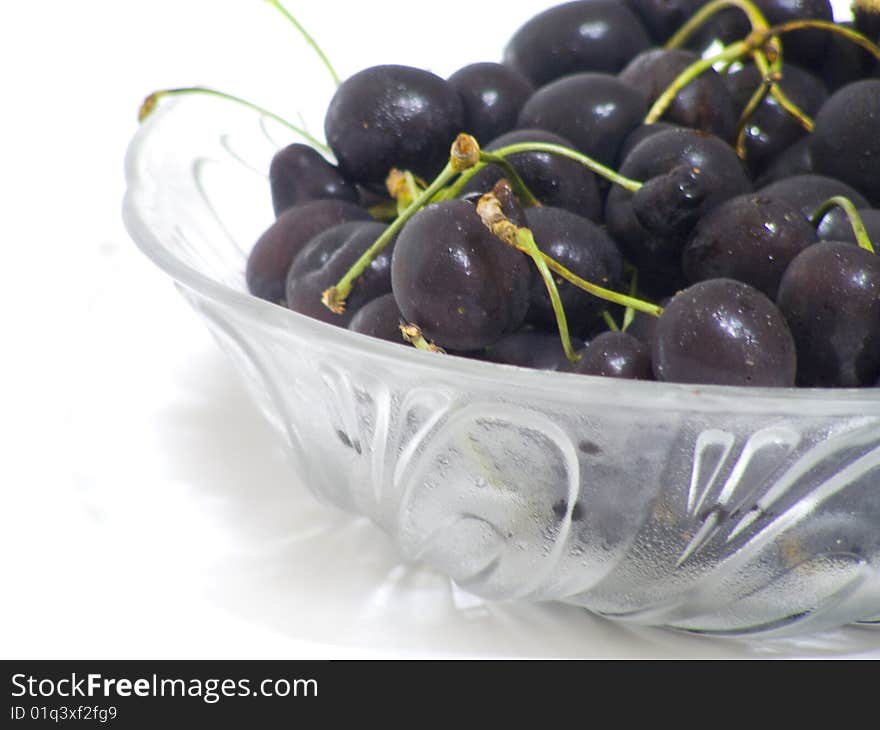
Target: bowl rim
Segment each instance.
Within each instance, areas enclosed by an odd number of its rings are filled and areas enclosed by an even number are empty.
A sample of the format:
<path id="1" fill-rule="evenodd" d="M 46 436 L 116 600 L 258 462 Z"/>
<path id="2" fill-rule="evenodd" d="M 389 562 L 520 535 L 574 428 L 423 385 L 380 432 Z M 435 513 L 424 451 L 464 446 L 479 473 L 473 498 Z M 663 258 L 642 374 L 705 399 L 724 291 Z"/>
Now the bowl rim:
<path id="1" fill-rule="evenodd" d="M 639 402 L 639 407 L 680 408 L 694 406 L 699 410 L 718 407 L 719 401 L 736 411 L 763 412 L 795 410 L 802 406 L 818 407 L 823 412 L 842 410 L 851 414 L 857 405 L 862 416 L 880 415 L 880 387 L 846 388 L 779 388 L 721 385 L 712 385 L 626 380 L 556 371 L 547 371 L 454 356 L 440 356 L 377 339 L 318 321 L 219 282 L 180 260 L 167 248 L 148 222 L 141 205 L 155 186 L 148 175 L 142 174 L 141 163 L 158 130 L 183 106 L 193 101 L 221 103 L 217 100 L 183 96 L 164 101 L 142 122 L 127 146 L 124 159 L 125 191 L 122 203 L 122 218 L 126 229 L 138 248 L 177 284 L 217 303 L 242 311 L 279 330 L 293 330 L 355 354 L 371 354 L 397 359 L 401 365 L 431 370 L 443 378 L 496 383 L 501 371 L 507 387 L 554 392 L 570 390 L 573 383 L 581 384 L 581 390 L 616 400 L 628 396 Z M 224 103 L 227 113 L 248 114 L 259 122 L 264 119 L 259 113 Z"/>

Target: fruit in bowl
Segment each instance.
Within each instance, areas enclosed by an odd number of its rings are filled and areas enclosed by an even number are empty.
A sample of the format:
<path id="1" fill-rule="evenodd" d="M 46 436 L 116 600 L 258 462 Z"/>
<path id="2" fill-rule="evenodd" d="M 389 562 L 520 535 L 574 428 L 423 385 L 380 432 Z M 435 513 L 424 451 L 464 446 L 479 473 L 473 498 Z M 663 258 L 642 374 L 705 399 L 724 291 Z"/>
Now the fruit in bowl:
<path id="1" fill-rule="evenodd" d="M 722 11 L 742 13 L 752 31 L 710 55 L 682 54 L 648 83 L 627 83 L 647 45 L 639 42 L 616 67 L 596 66 L 588 47 L 574 59 L 540 61 L 538 44 L 570 29 L 541 13 L 511 41 L 505 63 L 486 62 L 444 78 L 401 65 L 366 68 L 340 83 L 326 113 L 325 139 L 275 140 L 293 126 L 250 104 L 235 105 L 209 89 L 176 89 L 151 95 L 127 160 L 126 223 L 143 250 L 171 276 L 242 370 L 258 402 L 284 438 L 299 475 L 319 497 L 375 520 L 408 558 L 427 561 L 472 592 L 494 599 L 561 600 L 622 620 L 716 634 L 783 633 L 880 620 L 880 262 L 860 212 L 878 203 L 870 174 L 880 90 L 872 78 L 856 79 L 860 114 L 834 118 L 851 85 L 831 91 L 813 119 L 785 93 L 785 37 L 804 30 L 840 37 L 880 59 L 880 50 L 855 30 L 808 17 L 769 24 L 759 2 L 707 2 L 668 37 L 670 50 L 683 45 Z M 783 136 L 792 145 L 807 139 L 811 169 L 789 193 L 783 177 L 766 191 L 755 178 L 788 150 L 746 144 L 753 115 L 781 108 L 804 133 Z M 687 105 L 712 103 L 712 91 L 687 95 L 691 84 L 736 65 L 756 69 L 757 82 L 725 137 L 680 123 L 713 117 Z M 626 18 L 628 39 L 652 35 L 648 3 Z M 565 4 L 564 12 L 587 23 L 616 3 Z M 853 172 L 842 172 L 832 152 L 841 135 L 851 142 Z M 829 242 L 816 233 L 832 217 L 852 238 Z M 488 120 L 499 141 L 476 139 L 467 126 Z M 238 201 L 233 222 L 218 199 Z M 752 149 L 761 149 L 761 166 L 746 164 Z M 583 91 L 559 94 L 559 84 Z M 254 168 L 270 180 L 255 183 Z"/>

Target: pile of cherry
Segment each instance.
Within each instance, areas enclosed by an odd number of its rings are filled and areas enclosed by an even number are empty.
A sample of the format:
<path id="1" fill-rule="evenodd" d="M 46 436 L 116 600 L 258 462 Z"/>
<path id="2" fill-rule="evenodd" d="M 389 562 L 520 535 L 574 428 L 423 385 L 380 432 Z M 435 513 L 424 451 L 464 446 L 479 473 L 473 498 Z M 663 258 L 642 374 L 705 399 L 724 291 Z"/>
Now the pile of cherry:
<path id="1" fill-rule="evenodd" d="M 552 7 L 529 20 L 509 39 L 502 61 L 467 65 L 445 80 L 427 71 L 395 64 L 368 68 L 341 82 L 327 110 L 324 129 L 329 151 L 297 143 L 277 152 L 269 172 L 276 220 L 255 245 L 246 268 L 251 293 L 317 319 L 372 336 L 455 356 L 578 373 L 687 383 L 793 387 L 871 387 L 880 385 L 880 249 L 880 173 L 880 2 L 855 0 L 853 23 L 834 23 L 828 0 L 581 0 Z"/>

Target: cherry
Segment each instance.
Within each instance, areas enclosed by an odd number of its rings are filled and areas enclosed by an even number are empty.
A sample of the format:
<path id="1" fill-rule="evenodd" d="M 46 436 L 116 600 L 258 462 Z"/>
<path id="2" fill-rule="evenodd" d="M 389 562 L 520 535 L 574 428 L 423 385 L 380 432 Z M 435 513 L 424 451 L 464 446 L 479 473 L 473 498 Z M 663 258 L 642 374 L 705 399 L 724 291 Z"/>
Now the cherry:
<path id="1" fill-rule="evenodd" d="M 421 328 L 426 338 L 443 348 L 465 351 L 487 347 L 520 327 L 528 309 L 532 272 L 528 258 L 501 241 L 484 226 L 472 205 L 459 199 L 430 205 L 417 213 L 408 221 L 399 235 L 392 260 L 392 285 L 395 298 L 406 321 Z"/>
<path id="2" fill-rule="evenodd" d="M 506 336 L 477 355 L 481 359 L 504 364 L 543 370 L 566 370 L 569 364 L 562 347 L 558 335 L 541 332 L 523 330 Z M 583 349 L 583 343 L 573 339 L 573 344 L 576 349 Z"/>
<path id="3" fill-rule="evenodd" d="M 829 90 L 833 92 L 849 84 L 870 76 L 878 67 L 877 59 L 873 55 L 839 35 L 834 34 L 829 37 L 825 56 L 821 65 L 817 72 L 822 78 Z M 837 24 L 844 28 L 855 29 L 852 22 L 844 22 Z"/>
<path id="4" fill-rule="evenodd" d="M 346 326 L 360 307 L 380 296 L 391 291 L 390 265 L 394 242 L 371 261 L 370 265 L 361 275 L 348 299 L 345 313 L 335 314 L 321 304 L 321 294 L 339 279 L 377 238 L 388 228 L 384 224 L 373 222 L 351 222 L 337 225 L 322 232 L 312 239 L 295 258 L 289 270 L 286 282 L 286 303 L 290 309 L 338 326 Z"/>
<path id="5" fill-rule="evenodd" d="M 750 194 L 728 200 L 710 212 L 699 221 L 683 251 L 683 270 L 689 282 L 720 278 L 731 278 L 750 284 L 771 298 L 775 298 L 780 280 L 788 265 L 804 248 L 816 242 L 816 232 L 797 207 L 784 199 L 758 194 Z"/>
<path id="6" fill-rule="evenodd" d="M 515 128 L 521 108 L 534 91 L 534 87 L 526 77 L 510 67 L 496 63 L 483 62 L 471 64 L 460 69 L 447 79 L 449 84 L 458 91 L 463 103 L 464 113 L 463 130 L 481 142 L 492 140 Z"/>
<path id="7" fill-rule="evenodd" d="M 526 220 L 540 249 L 572 272 L 584 279 L 607 289 L 620 290 L 623 261 L 617 245 L 600 227 L 584 218 L 558 208 L 542 207 L 526 209 Z M 587 332 L 607 303 L 578 290 L 569 283 L 561 282 L 558 286 L 558 291 L 572 331 L 579 335 Z M 546 287 L 539 277 L 535 277 L 531 289 L 530 304 L 527 320 L 542 329 L 556 331 L 556 319 Z"/>
<path id="8" fill-rule="evenodd" d="M 637 145 L 623 163 L 620 172 L 627 177 L 639 180 L 646 180 L 665 175 L 682 164 L 700 170 L 703 197 L 696 212 L 701 216 L 731 197 L 750 192 L 751 186 L 740 161 L 731 147 L 713 135 L 688 129 L 673 129 L 650 136 Z M 652 272 L 663 272 L 663 276 L 672 276 L 680 267 L 681 250 L 687 239 L 686 235 L 669 235 L 648 231 L 640 222 L 633 208 L 633 194 L 619 186 L 613 186 L 608 196 L 605 208 L 605 220 L 610 234 L 618 244 L 627 259 L 641 270 L 640 284 L 645 288 L 649 283 Z M 664 294 L 671 294 L 678 283 L 672 278 Z"/>
<path id="9" fill-rule="evenodd" d="M 664 119 L 678 125 L 708 131 L 727 141 L 732 140 L 736 129 L 738 112 L 744 105 L 735 106 L 734 101 L 721 76 L 710 68 L 680 91 L 665 112 Z M 619 78 L 642 95 L 647 106 L 652 105 L 658 98 L 681 73 L 700 58 L 692 51 L 673 49 L 651 49 L 636 56 L 619 74 Z"/>
<path id="10" fill-rule="evenodd" d="M 360 198 L 357 188 L 345 179 L 336 166 L 331 164 L 314 148 L 304 144 L 294 143 L 280 150 L 274 155 L 270 165 L 269 178 L 274 211 L 277 217 L 286 209 L 311 200 L 322 199 L 336 199 L 358 204 Z"/>
<path id="11" fill-rule="evenodd" d="M 618 163 L 622 163 L 633 149 L 643 140 L 658 133 L 672 129 L 677 129 L 682 127 L 671 122 L 659 121 L 651 124 L 641 124 L 629 133 L 620 147 L 618 154 Z"/>
<path id="12" fill-rule="evenodd" d="M 848 218 L 838 210 L 833 210 L 822 218 L 817 229 L 819 238 L 828 241 L 858 242 Z M 880 245 L 880 209 L 863 209 L 858 212 L 871 242 Z"/>
<path id="13" fill-rule="evenodd" d="M 756 188 L 761 189 L 789 177 L 813 174 L 813 164 L 810 149 L 810 137 L 804 137 L 782 151 L 777 153 L 767 168 L 755 181 Z"/>
<path id="14" fill-rule="evenodd" d="M 350 180 L 360 183 L 383 183 L 391 168 L 405 169 L 431 180 L 440 172 L 448 158 L 449 148 L 464 124 L 464 110 L 460 95 L 454 87 L 441 78 L 425 70 L 399 65 L 382 65 L 363 70 L 350 77 L 339 86 L 328 107 L 324 125 L 326 138 L 338 161 L 340 170 Z"/>
<path id="15" fill-rule="evenodd" d="M 625 379 L 650 380 L 654 379 L 651 361 L 651 353 L 647 346 L 631 334 L 619 331 L 607 331 L 594 338 L 582 351 L 580 360 L 573 366 L 572 371 L 581 374 L 602 376 Z"/>
<path id="16" fill-rule="evenodd" d="M 619 147 L 632 130 L 639 125 L 648 109 L 642 94 L 614 76 L 601 73 L 578 73 L 555 81 L 537 90 L 525 104 L 519 115 L 518 124 L 519 128 L 541 128 L 570 140 L 578 150 L 604 164 L 613 164 L 617 158 Z"/>
<path id="17" fill-rule="evenodd" d="M 794 386 L 797 363 L 795 344 L 785 319 L 774 303 L 758 290 L 742 282 L 722 278 L 699 282 L 676 294 L 664 311 L 657 324 L 654 336 L 652 359 L 655 377 L 660 381 L 705 384 L 775 387 Z"/>
<path id="18" fill-rule="evenodd" d="M 663 174 L 649 179 L 632 195 L 632 208 L 639 223 L 649 232 L 659 236 L 676 238 L 688 235 L 701 214 L 701 208 L 709 192 L 710 183 L 701 169 L 684 163 Z"/>
<path id="19" fill-rule="evenodd" d="M 791 328 L 798 352 L 798 385 L 809 387 L 858 387 L 872 385 L 880 373 L 880 255 L 850 243 L 830 241 L 810 246 L 791 262 L 780 283 L 777 301 Z"/>
<path id="20" fill-rule="evenodd" d="M 875 205 L 880 205 L 880 79 L 869 79 L 850 84 L 836 91 L 822 107 L 816 118 L 810 146 L 815 168 L 818 173 L 834 177 L 852 186 L 862 193 Z"/>
<path id="21" fill-rule="evenodd" d="M 285 210 L 257 241 L 248 258 L 246 269 L 246 280 L 249 291 L 255 296 L 276 303 L 283 302 L 288 271 L 295 257 L 315 235 L 341 222 L 371 220 L 367 211 L 349 202 L 332 199 L 310 201 Z"/>
<path id="22" fill-rule="evenodd" d="M 404 344 L 400 329 L 403 318 L 391 292 L 376 298 L 359 308 L 350 321 L 348 325 L 349 330 L 399 344 Z"/>
<path id="23" fill-rule="evenodd" d="M 558 5 L 535 15 L 516 31 L 505 49 L 504 62 L 528 77 L 538 87 L 566 75 L 586 71 L 617 72 L 635 55 L 650 45 L 648 34 L 636 15 L 622 3 L 615 0 L 582 0 Z"/>
<path id="24" fill-rule="evenodd" d="M 855 204 L 857 208 L 869 207 L 867 200 L 848 184 L 837 179 L 817 174 L 808 174 L 787 177 L 760 188 L 758 192 L 769 197 L 786 199 L 800 209 L 805 218 L 809 220 L 822 203 L 835 196 L 842 196 L 847 198 Z"/>
<path id="25" fill-rule="evenodd" d="M 646 29 L 655 43 L 662 44 L 672 36 L 676 31 L 698 8 L 704 0 L 625 0 L 627 6 L 637 14 Z"/>

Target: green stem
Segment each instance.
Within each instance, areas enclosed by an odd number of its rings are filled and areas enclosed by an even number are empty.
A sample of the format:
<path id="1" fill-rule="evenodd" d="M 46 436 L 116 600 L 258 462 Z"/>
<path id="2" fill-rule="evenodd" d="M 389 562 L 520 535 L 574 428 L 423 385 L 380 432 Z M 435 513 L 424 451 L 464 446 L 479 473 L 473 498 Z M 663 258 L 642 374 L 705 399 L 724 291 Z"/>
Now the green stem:
<path id="1" fill-rule="evenodd" d="M 771 27 L 763 32 L 764 37 L 775 36 L 780 36 L 793 31 L 809 28 L 820 29 L 841 35 L 873 55 L 876 59 L 880 61 L 880 47 L 862 34 L 846 27 L 832 22 L 812 19 L 805 19 L 791 21 Z"/>
<path id="2" fill-rule="evenodd" d="M 620 331 L 621 328 L 619 327 L 608 310 L 606 309 L 602 311 L 601 315 L 605 323 L 611 331 Z"/>
<path id="3" fill-rule="evenodd" d="M 276 9 L 290 21 L 316 53 L 331 76 L 336 86 L 340 85 L 341 80 L 326 55 L 314 39 L 299 22 L 282 4 L 279 0 L 265 0 Z"/>
<path id="4" fill-rule="evenodd" d="M 550 143 L 527 142 L 509 145 L 493 151 L 494 155 L 504 158 L 523 152 L 544 152 L 567 158 L 580 163 L 594 173 L 631 192 L 635 192 L 642 187 L 642 183 L 622 176 L 612 169 L 587 156 L 567 147 Z"/>
<path id="5" fill-rule="evenodd" d="M 665 46 L 668 49 L 676 49 L 684 45 L 705 23 L 719 12 L 729 8 L 738 8 L 746 14 L 753 30 L 762 30 L 769 27 L 768 22 L 757 6 L 747 0 L 715 0 L 705 5 L 686 22 L 667 42 Z"/>
<path id="6" fill-rule="evenodd" d="M 438 193 L 431 202 L 454 199 L 459 197 L 468 182 L 480 171 L 489 165 L 484 162 L 479 162 L 474 166 L 463 172 L 453 184 Z"/>
<path id="7" fill-rule="evenodd" d="M 411 344 L 417 349 L 438 354 L 446 354 L 444 350 L 433 342 L 429 342 L 424 336 L 420 327 L 409 323 L 401 322 L 399 329 L 402 337 L 407 343 Z"/>
<path id="8" fill-rule="evenodd" d="M 773 86 L 778 79 L 778 75 L 768 74 L 763 77 L 762 81 L 750 98 L 740 117 L 738 124 L 736 138 L 735 150 L 740 159 L 745 160 L 746 156 L 746 150 L 745 146 L 747 129 L 751 118 L 759 107 L 764 101 Z"/>
<path id="9" fill-rule="evenodd" d="M 695 62 L 683 70 L 655 101 L 644 120 L 644 124 L 652 124 L 659 121 L 680 91 L 701 75 L 710 70 L 715 64 L 738 60 L 752 51 L 750 43 L 746 41 L 739 41 L 728 46 L 718 54 L 708 58 L 703 58 Z"/>
<path id="10" fill-rule="evenodd" d="M 769 92 L 781 107 L 801 125 L 808 133 L 813 131 L 814 124 L 813 120 L 795 104 L 788 97 L 775 82 L 770 88 Z M 753 54 L 753 59 L 759 71 L 765 78 L 773 73 L 780 65 L 775 62 L 771 65 L 763 54 L 757 52 Z"/>
<path id="11" fill-rule="evenodd" d="M 570 283 L 592 295 L 615 304 L 658 317 L 662 314 L 663 310 L 660 306 L 603 288 L 589 282 L 579 277 L 545 254 L 542 255 L 550 269 Z"/>
<path id="12" fill-rule="evenodd" d="M 845 211 L 859 246 L 864 249 L 875 254 L 875 250 L 861 218 L 854 204 L 847 198 L 843 196 L 834 196 L 822 204 L 811 217 L 811 225 L 817 227 L 828 212 L 835 207 L 839 207 Z"/>
<path id="13" fill-rule="evenodd" d="M 345 302 L 350 293 L 355 281 L 369 266 L 378 254 L 390 243 L 405 224 L 424 206 L 430 202 L 436 193 L 446 186 L 457 173 L 449 162 L 440 174 L 389 226 L 345 274 L 336 285 L 325 291 L 322 298 L 323 303 L 332 311 L 339 313 L 344 312 Z"/>
<path id="14" fill-rule="evenodd" d="M 541 206 L 541 202 L 534 196 L 512 164 L 502 156 L 491 152 L 481 151 L 480 156 L 480 161 L 489 164 L 494 164 L 501 168 L 522 203 L 526 207 L 537 207 Z M 464 174 L 470 173 L 472 169 L 464 172 Z"/>
<path id="15" fill-rule="evenodd" d="M 571 341 L 567 320 L 556 283 L 542 252 L 538 248 L 531 230 L 527 228 L 518 228 L 516 232 L 518 247 L 532 258 L 543 280 L 551 301 L 555 315 L 563 349 L 568 360 L 573 363 L 577 363 L 580 358 L 574 351 Z"/>
<path id="16" fill-rule="evenodd" d="M 621 329 L 625 332 L 631 325 L 635 317 L 635 310 L 631 307 L 627 307 L 625 310 Z M 632 272 L 629 291 L 629 295 L 635 298 L 638 291 L 638 270 L 635 268 Z"/>
<path id="17" fill-rule="evenodd" d="M 138 118 L 142 122 L 150 115 L 163 97 L 194 94 L 212 96 L 237 103 L 253 110 L 266 117 L 274 120 L 293 131 L 315 147 L 326 152 L 330 152 L 329 147 L 298 126 L 294 125 L 278 115 L 242 98 L 206 87 L 185 87 L 179 88 L 162 90 L 154 92 L 145 99 L 140 108 Z"/>

